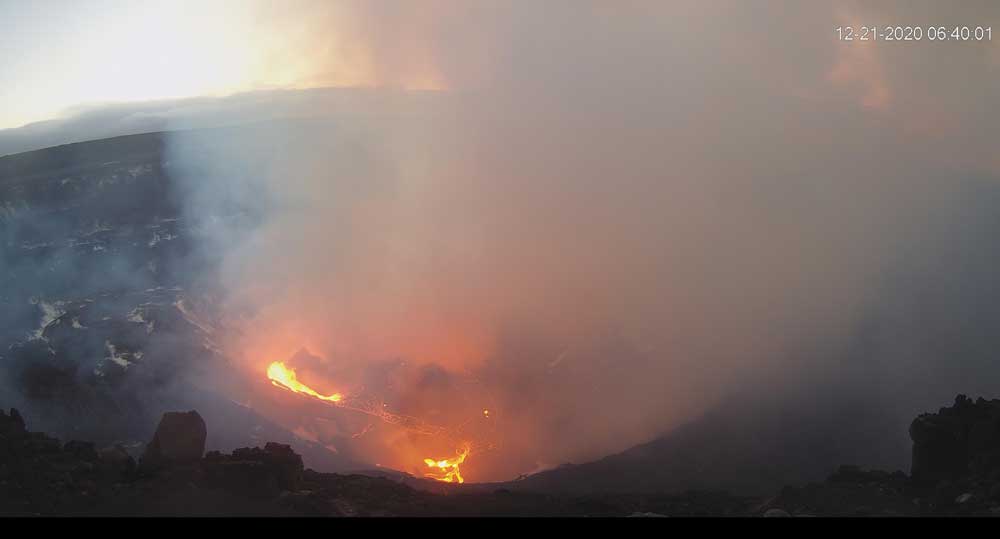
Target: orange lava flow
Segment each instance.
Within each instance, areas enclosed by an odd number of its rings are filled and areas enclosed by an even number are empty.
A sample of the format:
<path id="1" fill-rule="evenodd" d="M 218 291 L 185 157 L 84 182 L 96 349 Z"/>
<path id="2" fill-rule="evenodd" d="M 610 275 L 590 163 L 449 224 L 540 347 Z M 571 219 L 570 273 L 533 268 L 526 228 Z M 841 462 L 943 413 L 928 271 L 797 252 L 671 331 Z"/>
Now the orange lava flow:
<path id="1" fill-rule="evenodd" d="M 279 388 L 325 401 L 340 408 L 356 411 L 380 418 L 383 421 L 417 433 L 434 436 L 449 436 L 449 430 L 443 427 L 428 424 L 416 418 L 392 413 L 383 409 L 384 404 L 357 396 L 345 398 L 343 394 L 322 395 L 297 379 L 295 370 L 287 366 L 282 362 L 272 362 L 267 369 L 267 375 L 273 385 Z M 471 445 L 466 442 L 454 458 L 437 460 L 429 458 L 424 459 L 424 463 L 432 470 L 424 476 L 440 481 L 450 483 L 465 483 L 459 467 L 470 454 Z M 490 410 L 483 410 L 484 416 L 489 418 Z"/>
<path id="2" fill-rule="evenodd" d="M 335 393 L 331 395 L 323 395 L 319 393 L 297 380 L 295 371 L 289 368 L 282 362 L 272 362 L 267 370 L 267 376 L 274 385 L 294 392 L 311 396 L 321 400 L 328 401 L 336 403 L 341 401 L 344 397 L 339 393 Z"/>
<path id="3" fill-rule="evenodd" d="M 425 464 L 434 471 L 425 474 L 425 476 L 444 482 L 452 483 L 450 482 L 464 483 L 464 479 L 460 472 L 459 465 L 464 463 L 470 451 L 469 447 L 465 446 L 458 452 L 457 456 L 451 459 L 436 460 L 429 458 L 424 459 Z"/>

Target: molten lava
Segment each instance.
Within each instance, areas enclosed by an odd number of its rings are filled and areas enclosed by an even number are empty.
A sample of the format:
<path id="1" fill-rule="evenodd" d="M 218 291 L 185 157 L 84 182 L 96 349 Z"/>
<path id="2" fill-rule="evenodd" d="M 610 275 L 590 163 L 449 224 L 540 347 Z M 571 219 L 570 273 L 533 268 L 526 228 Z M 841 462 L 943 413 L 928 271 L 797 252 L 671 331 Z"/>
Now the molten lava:
<path id="1" fill-rule="evenodd" d="M 268 377 L 274 385 L 294 392 L 311 396 L 321 400 L 328 401 L 336 403 L 341 401 L 343 397 L 340 393 L 335 393 L 327 396 L 319 393 L 297 380 L 295 371 L 289 368 L 282 362 L 274 362 L 268 367 L 267 374 Z"/>
<path id="2" fill-rule="evenodd" d="M 428 458 L 424 460 L 425 464 L 434 471 L 425 474 L 425 476 L 444 482 L 452 483 L 450 482 L 464 483 L 464 479 L 460 472 L 459 465 L 463 464 L 471 449 L 466 445 L 458 452 L 457 456 L 451 459 L 436 460 Z"/>
<path id="3" fill-rule="evenodd" d="M 445 436 L 458 440 L 458 434 L 445 427 L 429 424 L 417 418 L 393 413 L 385 410 L 385 404 L 378 400 L 366 398 L 362 395 L 353 395 L 346 397 L 342 394 L 322 395 L 297 379 L 295 370 L 280 362 L 272 362 L 267 369 L 267 375 L 273 385 L 282 389 L 328 402 L 331 406 L 359 412 L 379 418 L 383 421 L 416 433 L 433 436 Z M 459 467 L 471 453 L 471 442 L 465 442 L 454 458 L 438 460 L 428 458 L 423 461 L 432 471 L 424 475 L 443 482 L 454 483 L 464 483 Z M 353 437 L 361 436 L 370 430 L 370 426 Z M 490 418 L 490 410 L 482 410 L 486 418 Z"/>

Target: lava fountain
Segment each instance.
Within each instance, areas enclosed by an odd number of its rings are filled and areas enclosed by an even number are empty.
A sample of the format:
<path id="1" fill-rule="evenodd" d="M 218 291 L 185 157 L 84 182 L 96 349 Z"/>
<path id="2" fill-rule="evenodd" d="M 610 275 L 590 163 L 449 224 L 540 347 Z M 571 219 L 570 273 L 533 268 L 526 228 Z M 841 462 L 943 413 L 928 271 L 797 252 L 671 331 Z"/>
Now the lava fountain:
<path id="1" fill-rule="evenodd" d="M 457 456 L 451 459 L 436 460 L 429 458 L 424 459 L 424 463 L 435 471 L 425 474 L 425 476 L 439 481 L 451 483 L 451 482 L 464 483 L 464 479 L 461 475 L 459 465 L 462 464 L 470 453 L 470 447 L 466 444 L 461 450 L 459 450 Z"/>
<path id="2" fill-rule="evenodd" d="M 322 400 L 336 403 L 342 401 L 343 397 L 340 393 L 336 393 L 326 396 L 319 393 L 297 380 L 296 374 L 294 370 L 289 368 L 282 362 L 274 362 L 267 368 L 267 375 L 273 385 L 289 390 L 296 393 L 305 394 Z"/>

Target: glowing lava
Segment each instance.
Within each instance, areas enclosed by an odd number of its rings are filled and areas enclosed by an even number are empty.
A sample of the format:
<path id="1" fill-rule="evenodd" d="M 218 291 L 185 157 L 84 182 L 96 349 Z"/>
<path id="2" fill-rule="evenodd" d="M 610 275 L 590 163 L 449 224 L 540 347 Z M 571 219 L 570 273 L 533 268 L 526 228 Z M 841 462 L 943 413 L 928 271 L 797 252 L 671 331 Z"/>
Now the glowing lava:
<path id="1" fill-rule="evenodd" d="M 336 403 L 341 401 L 343 397 L 340 393 L 336 393 L 326 396 L 319 393 L 297 380 L 296 375 L 294 370 L 289 368 L 282 362 L 272 362 L 267 370 L 267 376 L 274 385 L 294 392 L 311 396 L 321 400 L 328 401 Z"/>
<path id="2" fill-rule="evenodd" d="M 425 476 L 444 482 L 452 483 L 450 482 L 464 483 L 464 479 L 460 472 L 459 465 L 464 462 L 470 451 L 469 446 L 466 445 L 460 450 L 455 458 L 442 460 L 424 459 L 425 464 L 435 471 L 425 474 Z"/>
<path id="3" fill-rule="evenodd" d="M 391 413 L 385 409 L 384 403 L 357 395 L 346 397 L 342 394 L 322 395 L 298 380 L 295 371 L 281 362 L 272 362 L 267 369 L 267 375 L 273 385 L 279 388 L 325 401 L 336 407 L 359 412 L 379 418 L 383 421 L 416 433 L 433 436 L 446 436 L 457 441 L 458 436 L 447 428 L 426 423 L 414 417 Z M 471 442 L 465 442 L 454 458 L 438 460 L 428 458 L 423 461 L 432 471 L 424 475 L 439 481 L 451 483 L 465 483 L 459 468 L 469 455 L 471 450 Z M 369 425 L 366 429 L 353 437 L 363 436 L 373 425 Z M 490 418 L 490 410 L 483 410 L 484 417 Z"/>

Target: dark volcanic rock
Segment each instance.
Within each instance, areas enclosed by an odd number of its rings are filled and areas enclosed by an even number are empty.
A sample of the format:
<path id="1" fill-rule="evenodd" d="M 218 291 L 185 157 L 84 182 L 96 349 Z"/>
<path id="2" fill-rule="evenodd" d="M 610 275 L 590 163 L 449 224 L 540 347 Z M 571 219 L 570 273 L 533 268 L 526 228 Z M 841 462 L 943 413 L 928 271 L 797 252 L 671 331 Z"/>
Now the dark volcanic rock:
<path id="1" fill-rule="evenodd" d="M 136 463 L 133 457 L 129 455 L 125 448 L 117 444 L 115 445 L 106 447 L 98 451 L 98 458 L 103 467 L 115 473 L 126 475 L 133 473 L 136 468 Z"/>
<path id="2" fill-rule="evenodd" d="M 11 407 L 9 415 L 0 410 L 0 434 L 15 433 L 22 433 L 26 430 L 24 421 L 17 409 Z"/>
<path id="3" fill-rule="evenodd" d="M 45 434 L 27 431 L 18 413 L 0 413 L 0 515 L 244 516 L 619 516 L 656 514 L 674 516 L 916 516 L 967 515 L 1000 516 L 1000 466 L 996 466 L 995 401 L 971 401 L 960 395 L 954 407 L 918 417 L 914 440 L 923 459 L 918 470 L 947 470 L 947 479 L 937 480 L 926 474 L 917 482 L 904 473 L 841 466 L 823 482 L 785 488 L 768 500 L 708 491 L 664 492 L 550 494 L 484 485 L 452 485 L 446 495 L 426 492 L 383 477 L 321 473 L 304 468 L 302 459 L 290 446 L 272 443 L 259 447 L 237 449 L 228 455 L 213 450 L 200 459 L 164 462 L 154 473 L 134 473 L 134 462 L 120 445 L 95 451 L 92 443 L 73 441 L 63 444 Z M 194 413 L 166 415 L 157 432 L 155 455 L 163 456 L 166 442 L 178 433 L 196 441 L 180 455 L 200 454 L 205 424 Z M 923 451 L 929 446 L 941 451 Z"/>
<path id="4" fill-rule="evenodd" d="M 203 456 L 207 434 L 207 429 L 204 421 L 196 411 L 188 412 L 168 412 L 163 415 L 151 442 L 147 446 L 141 460 L 142 466 L 156 466 L 161 464 L 180 463 L 189 463 L 198 461 Z"/>
<path id="5" fill-rule="evenodd" d="M 18 430 L 12 434 L 0 436 L 0 515 L 220 516 L 622 516 L 651 513 L 663 515 L 747 515 L 748 500 L 719 493 L 689 493 L 666 495 L 556 497 L 542 494 L 505 491 L 487 492 L 456 488 L 446 495 L 419 491 L 391 479 L 361 475 L 340 475 L 304 470 L 301 457 L 285 444 L 268 443 L 263 447 L 235 449 L 230 455 L 212 451 L 196 462 L 158 467 L 155 473 L 128 473 L 125 464 L 132 461 L 120 446 L 98 450 L 96 463 L 92 445 L 74 441 L 63 445 L 43 434 Z M 16 423 L 4 413 L 0 421 Z"/>
<path id="6" fill-rule="evenodd" d="M 919 507 L 913 503 L 913 498 L 908 486 L 908 477 L 901 471 L 891 473 L 879 470 L 866 470 L 856 466 L 842 466 L 823 483 L 812 483 L 799 487 L 786 487 L 762 508 L 763 517 L 776 508 L 781 508 L 794 516 L 916 516 L 919 512 Z"/>
<path id="7" fill-rule="evenodd" d="M 63 447 L 64 452 L 68 453 L 81 460 L 89 462 L 95 462 L 100 459 L 93 443 L 74 440 L 70 440 Z"/>
<path id="8" fill-rule="evenodd" d="M 39 432 L 28 432 L 19 415 L 13 409 L 10 415 L 0 412 L 0 515 L 25 515 L 54 514 L 59 515 L 90 514 L 103 497 L 113 496 L 115 484 L 127 479 L 127 469 L 108 464 L 100 459 L 92 444 L 75 441 L 63 445 L 56 439 Z"/>
<path id="9" fill-rule="evenodd" d="M 264 448 L 242 448 L 234 450 L 231 455 L 224 455 L 216 451 L 209 452 L 202 463 L 206 481 L 210 486 L 253 497 L 267 497 L 274 496 L 283 491 L 294 491 L 300 486 L 304 468 L 301 456 L 295 453 L 287 444 L 267 443 Z"/>
<path id="10" fill-rule="evenodd" d="M 814 483 L 799 487 L 787 487 L 765 507 L 780 506 L 795 515 L 849 516 L 966 515 L 1000 516 L 1000 400 L 987 401 L 981 398 L 974 402 L 964 395 L 958 395 L 952 407 L 941 408 L 938 413 L 921 414 L 911 423 L 910 432 L 913 443 L 913 460 L 911 477 L 899 471 L 891 473 L 877 470 L 865 470 L 855 466 L 842 466 L 823 483 Z"/>
<path id="11" fill-rule="evenodd" d="M 917 484 L 930 485 L 946 480 L 954 480 L 970 475 L 988 477 L 1000 469 L 1000 400 L 987 401 L 981 398 L 974 402 L 964 395 L 958 395 L 952 408 L 941 408 L 937 414 L 922 414 L 913 421 L 909 430 L 913 445 L 911 476 Z"/>

